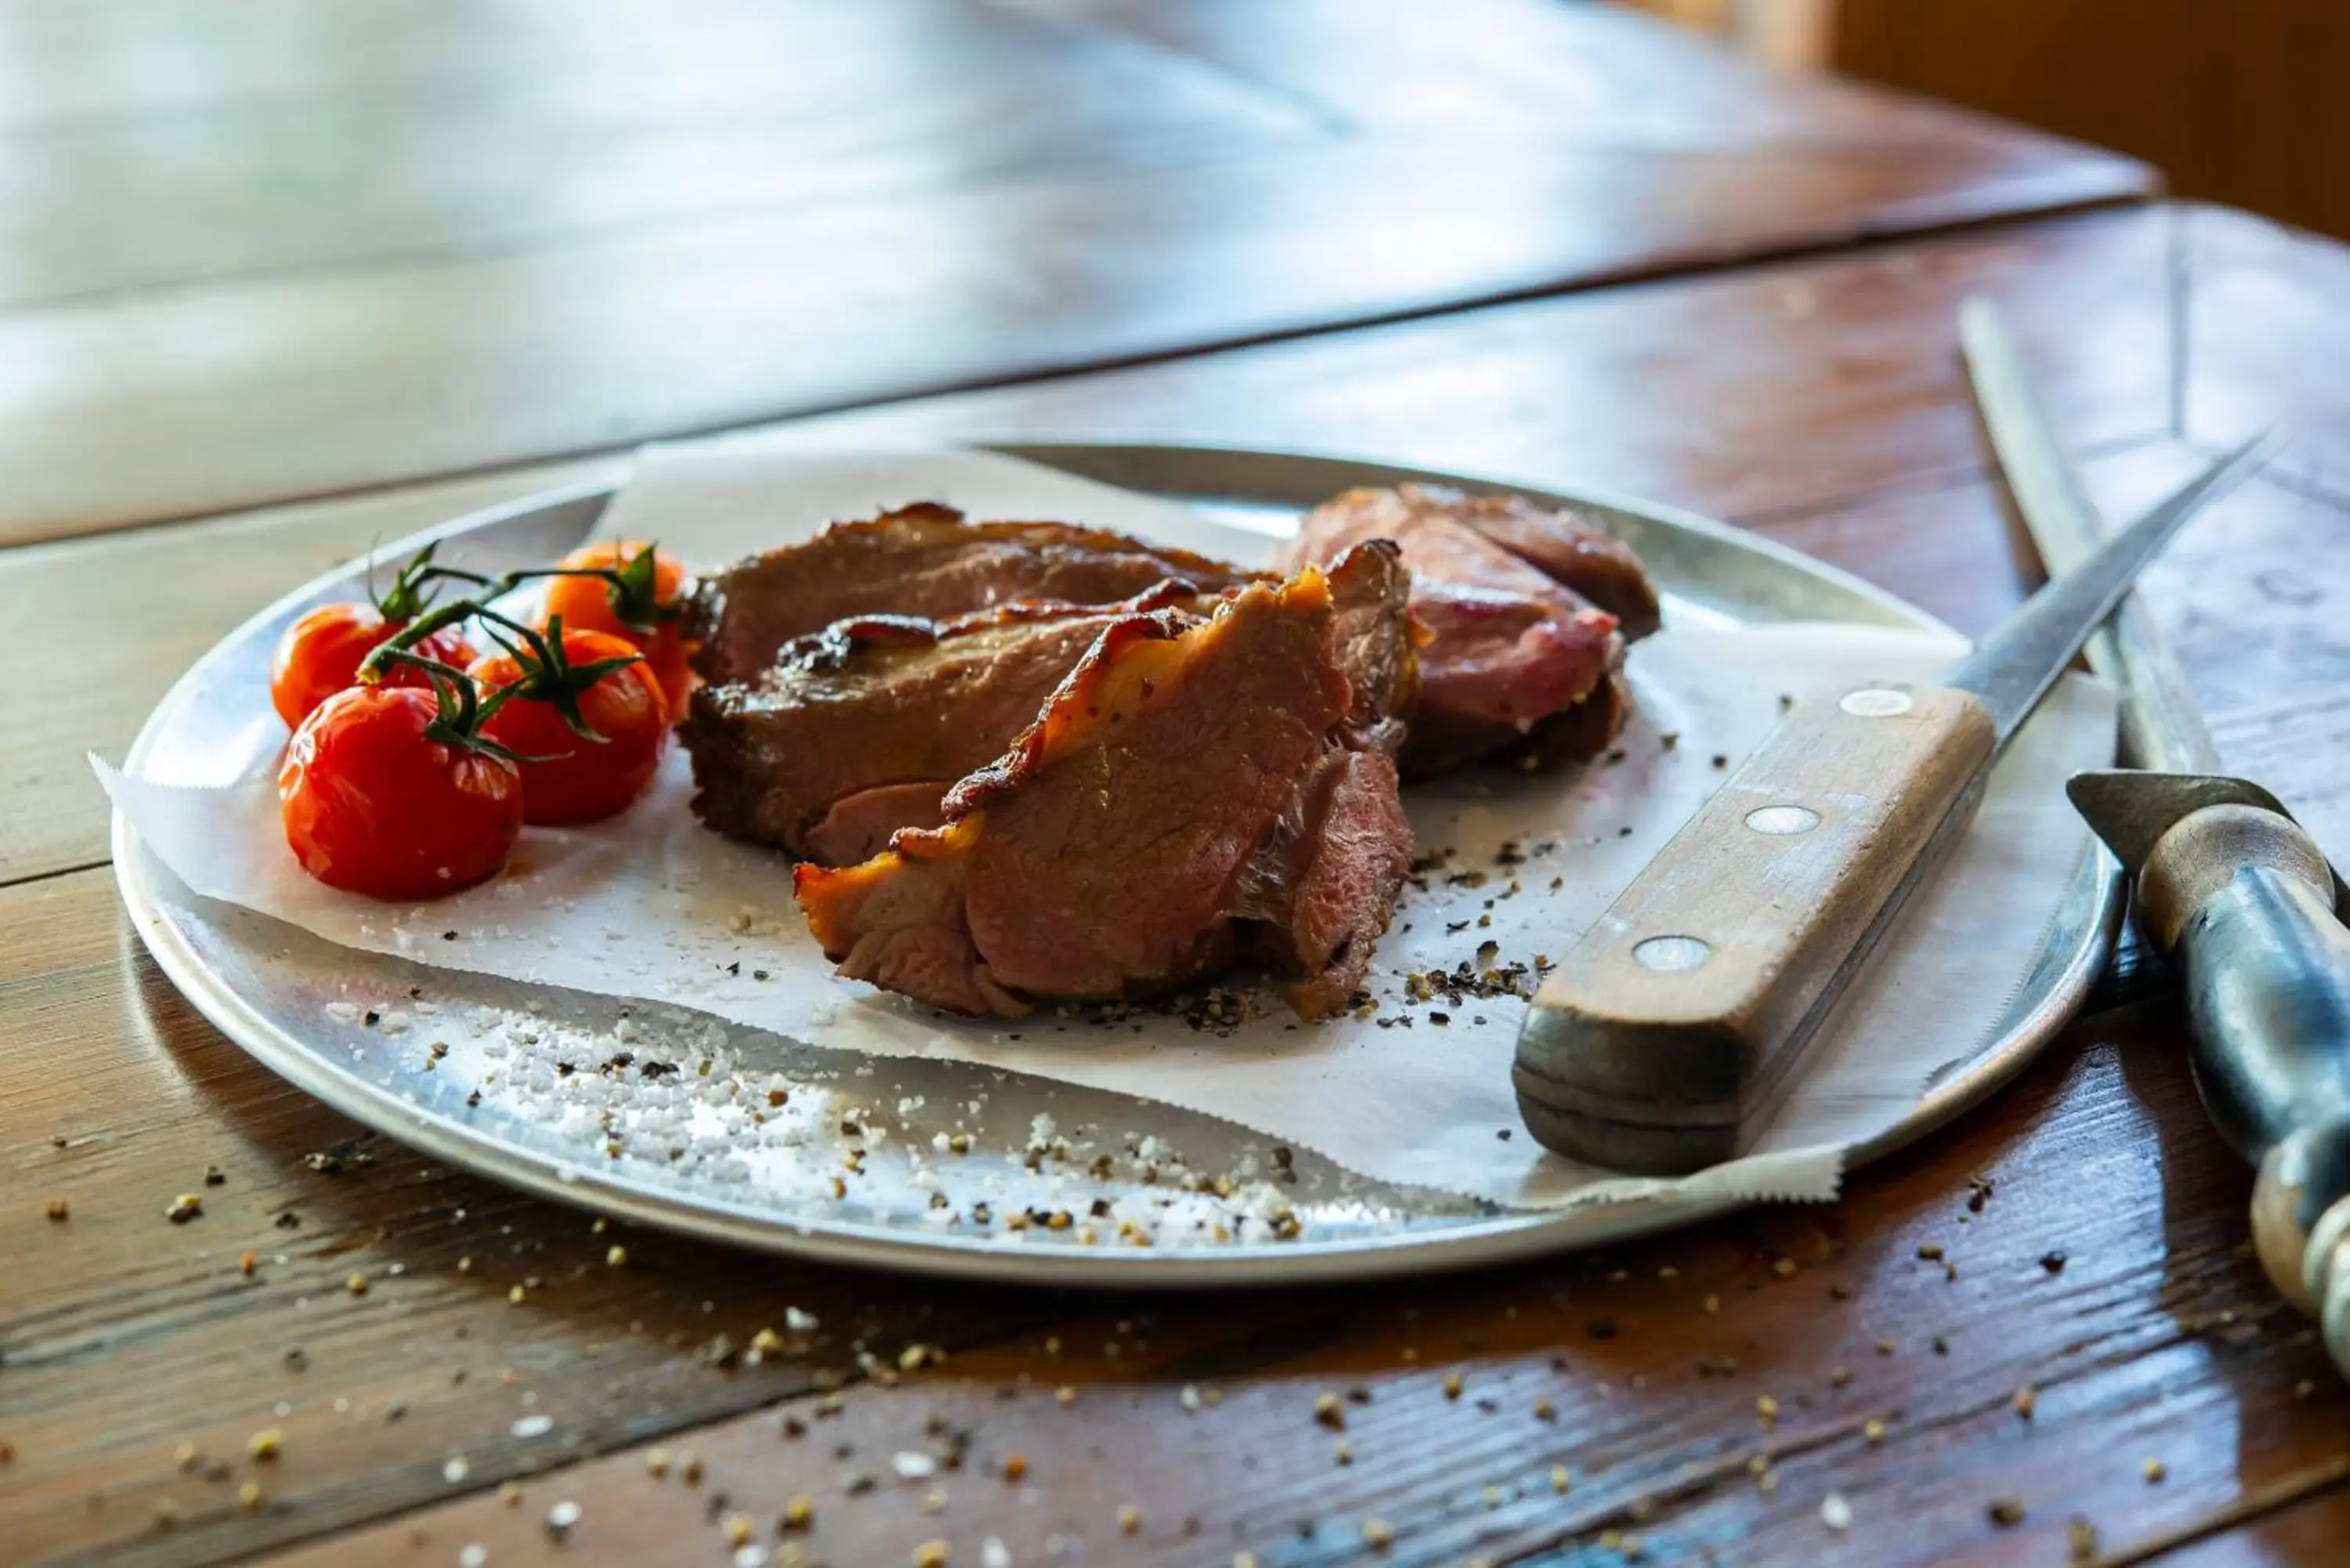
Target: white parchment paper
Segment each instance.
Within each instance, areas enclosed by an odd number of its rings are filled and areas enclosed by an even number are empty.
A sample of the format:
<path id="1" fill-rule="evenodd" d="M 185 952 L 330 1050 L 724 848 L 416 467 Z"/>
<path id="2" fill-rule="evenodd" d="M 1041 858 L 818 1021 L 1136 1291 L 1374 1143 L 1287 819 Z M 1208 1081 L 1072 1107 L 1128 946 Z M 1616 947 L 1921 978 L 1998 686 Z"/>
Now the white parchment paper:
<path id="1" fill-rule="evenodd" d="M 1835 1194 L 1844 1148 L 1897 1122 L 1934 1070 L 1979 1046 L 2032 967 L 2088 841 L 2060 792 L 2067 773 L 2111 760 L 2114 705 L 2106 688 L 2083 679 L 2064 682 L 2003 762 L 1965 844 L 1909 909 L 1833 1020 L 1819 1064 L 1751 1156 L 1675 1182 L 1609 1175 L 1544 1154 L 1518 1128 L 1508 1069 L 1524 1003 L 1507 997 L 1408 1002 L 1401 976 L 1470 961 L 1507 965 L 1561 953 L 1780 716 L 1782 696 L 1812 701 L 1861 681 L 1928 680 L 1953 655 L 1950 639 L 1904 631 L 1807 624 L 1745 628 L 1669 601 L 1667 631 L 1635 647 L 1629 667 L 1640 708 L 1617 760 L 1564 775 L 1466 774 L 1407 794 L 1420 851 L 1451 854 L 1405 896 L 1373 971 L 1378 1015 L 1302 1026 L 1280 1011 L 1217 1035 L 1165 1014 L 1106 1027 L 1045 1013 L 1019 1024 L 952 1019 L 833 976 L 793 906 L 787 861 L 717 837 L 694 823 L 686 759 L 672 755 L 651 794 L 619 819 L 579 830 L 529 829 L 510 871 L 493 884 L 421 907 L 389 907 L 333 891 L 303 875 L 283 846 L 273 791 L 274 754 L 252 757 L 238 784 L 218 789 L 98 771 L 142 839 L 194 892 L 281 919 L 356 951 L 595 993 L 664 1001 L 841 1051 L 951 1058 L 1126 1094 L 1226 1118 L 1375 1178 L 1535 1208 L 1675 1190 L 1814 1199 Z M 945 500 L 981 516 L 1059 517 L 1116 527 L 1230 557 L 1263 560 L 1271 540 L 1201 513 L 983 453 L 798 453 L 740 442 L 650 450 L 603 531 L 658 538 L 695 565 L 712 565 L 912 498 Z"/>

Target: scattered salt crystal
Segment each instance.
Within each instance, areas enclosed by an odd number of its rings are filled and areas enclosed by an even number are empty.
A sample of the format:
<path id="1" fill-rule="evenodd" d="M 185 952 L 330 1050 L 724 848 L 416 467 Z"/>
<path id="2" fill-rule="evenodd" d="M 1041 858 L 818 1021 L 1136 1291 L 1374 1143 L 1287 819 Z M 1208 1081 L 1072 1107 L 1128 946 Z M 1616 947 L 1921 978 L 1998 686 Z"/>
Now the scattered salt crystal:
<path id="1" fill-rule="evenodd" d="M 892 1463 L 895 1471 L 901 1479 L 911 1480 L 926 1479 L 936 1473 L 937 1462 L 928 1454 L 917 1451 L 902 1451 L 894 1456 Z"/>
<path id="2" fill-rule="evenodd" d="M 1821 1502 L 1820 1513 L 1823 1523 L 1829 1529 L 1840 1532 L 1848 1529 L 1852 1521 L 1852 1511 L 1846 1500 L 1839 1493 L 1831 1491 Z"/>
<path id="3" fill-rule="evenodd" d="M 529 1439 L 543 1436 L 550 1430 L 554 1424 L 552 1417 L 545 1414 L 535 1414 L 515 1419 L 510 1427 L 511 1434 L 517 1439 Z"/>
<path id="4" fill-rule="evenodd" d="M 452 1485 L 461 1484 L 469 1475 L 469 1464 L 463 1456 L 453 1456 L 444 1462 L 442 1472 L 445 1482 Z"/>
<path id="5" fill-rule="evenodd" d="M 764 1568 L 771 1560 L 769 1548 L 756 1542 L 744 1544 L 735 1549 L 731 1559 L 733 1568 Z"/>
<path id="6" fill-rule="evenodd" d="M 477 1542 L 466 1544 L 458 1554 L 459 1568 L 484 1568 L 488 1561 L 488 1551 L 484 1545 Z"/>
<path id="7" fill-rule="evenodd" d="M 982 1542 L 981 1560 L 982 1568 L 1013 1568 L 1014 1560 L 1010 1552 L 1001 1539 L 990 1536 Z"/>
<path id="8" fill-rule="evenodd" d="M 819 1325 L 819 1319 L 814 1314 L 794 1306 L 786 1306 L 785 1319 L 786 1328 L 795 1333 L 813 1333 Z"/>

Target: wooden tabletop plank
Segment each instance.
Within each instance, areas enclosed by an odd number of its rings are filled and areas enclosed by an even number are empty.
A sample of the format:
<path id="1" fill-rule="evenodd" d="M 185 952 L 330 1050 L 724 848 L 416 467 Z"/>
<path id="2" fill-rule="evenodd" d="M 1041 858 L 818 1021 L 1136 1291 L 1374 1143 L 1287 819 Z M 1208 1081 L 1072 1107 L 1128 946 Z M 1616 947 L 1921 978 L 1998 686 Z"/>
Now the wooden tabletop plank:
<path id="1" fill-rule="evenodd" d="M 2145 440 L 2167 428 L 2168 235 L 2162 216 L 2149 211 L 1930 241 L 1644 288 L 1594 293 L 807 421 L 799 435 L 814 441 L 941 441 L 1045 432 L 1344 450 L 1562 484 L 1603 487 L 1791 531 L 1790 540 L 1888 582 L 1917 584 L 1929 607 L 1977 630 L 2007 604 L 2017 554 L 1974 526 L 1941 532 L 1930 495 L 1915 524 L 1877 521 L 1878 536 L 1844 547 L 1836 533 L 1863 525 L 1823 505 L 1882 491 L 1980 480 L 1984 458 L 1953 350 L 1956 302 L 1978 287 L 2001 297 L 2043 362 L 2072 437 L 2091 446 Z M 90 649 L 19 699 L 28 707 L 0 774 L 13 809 L 0 826 L 0 882 L 94 862 L 104 855 L 104 804 L 81 759 L 93 747 L 115 758 L 184 662 L 276 594 L 380 540 L 590 468 L 490 475 L 474 481 L 0 553 L 0 613 L 41 641 Z M 1903 570 L 1908 532 L 1942 557 L 1933 572 Z M 137 639 L 99 635 L 120 623 L 140 627 Z"/>
<path id="2" fill-rule="evenodd" d="M 2277 465 L 2333 495 L 2350 494 L 2350 397 L 2345 397 L 2339 369 L 2350 349 L 2350 332 L 2337 303 L 2350 286 L 2350 252 L 2329 241 L 2232 210 L 2189 205 L 2178 210 L 2192 293 L 2182 350 L 2190 377 L 2182 413 L 2184 428 L 2201 441 L 2230 444 L 2280 421 L 2287 439 Z"/>
<path id="3" fill-rule="evenodd" d="M 889 5 L 746 5 L 735 0 L 550 7 L 389 7 L 363 3 L 312 10 L 298 40 L 226 22 L 232 5 L 173 6 L 181 19 L 211 16 L 210 28 L 124 26 L 104 47 L 119 87 L 114 101 L 44 103 L 41 86 L 0 109 L 0 308 L 218 282 L 247 275 L 292 275 L 553 248 L 632 230 L 677 228 L 738 213 L 912 199 L 1042 168 L 1113 171 L 1327 140 L 1333 133 L 1314 109 L 1210 65 L 1117 33 L 962 0 L 893 0 Z M 79 26 L 37 27 L 15 61 L 26 76 L 54 61 L 53 92 L 88 95 L 98 43 Z M 236 88 L 242 70 L 270 70 L 286 56 L 315 62 L 314 75 Z M 212 100 L 186 101 L 187 81 L 212 88 Z"/>
<path id="4" fill-rule="evenodd" d="M 1200 53 L 1135 28 L 1135 16 L 931 0 L 882 8 L 697 0 L 682 22 L 650 5 L 441 10 L 415 24 L 379 0 L 318 10 L 288 35 L 226 20 L 223 0 L 161 6 L 156 26 L 127 0 L 68 13 L 18 0 L 0 16 L 23 34 L 15 130 L 0 130 L 0 542 L 79 533 L 581 452 L 617 443 L 1945 226 L 2143 196 L 2151 178 L 2138 164 L 1947 112 L 1764 73 L 1649 22 L 1536 0 L 1478 0 L 1453 31 L 1478 47 L 1425 59 L 1428 23 L 1339 8 L 1222 10 Z M 1366 112 L 1363 83 L 1416 83 L 1401 121 Z M 1340 68 L 1276 80 L 1267 64 L 1302 51 Z M 1494 77 L 1506 57 L 1552 63 Z"/>
<path id="5" fill-rule="evenodd" d="M 1506 0 L 1437 8 L 1406 0 L 1295 0 L 1272 7 L 1249 0 L 1194 0 L 1174 7 L 1140 0 L 1003 0 L 1025 12 L 1118 29 L 1216 65 L 1253 84 L 1274 87 L 1326 109 L 1349 125 L 1417 130 L 1545 130 L 1565 126 L 1617 144 L 1703 155 L 1753 143 L 1842 141 L 1891 147 L 1970 140 L 2074 156 L 2087 151 L 2078 144 L 1940 104 L 1814 73 L 1767 72 L 1690 30 L 1664 28 L 1627 6 Z"/>
<path id="6" fill-rule="evenodd" d="M 547 456 L 670 434 L 1171 353 L 1856 236 L 1903 199 L 1919 164 L 1762 151 L 1665 182 L 1632 160 L 1517 145 L 1479 152 L 1352 143 L 1201 167 L 1043 176 L 880 206 L 843 205 L 437 266 L 244 282 L 0 315 L 0 464 L 18 478 L 0 498 L 0 540 L 46 537 Z M 1823 203 L 1838 216 L 1793 233 L 1789 216 Z"/>
<path id="7" fill-rule="evenodd" d="M 515 0 L 486 12 L 456 0 L 353 0 L 260 18 L 230 0 L 84 0 L 69 7 L 11 0 L 0 8 L 7 45 L 7 91 L 0 96 L 0 137 L 78 133 L 146 121 L 224 125 L 238 115 L 364 103 L 403 109 L 420 120 L 432 111 L 468 113 L 494 99 L 509 104 L 510 125 L 560 112 L 584 126 L 658 115 L 665 121 L 757 114 L 775 120 L 823 103 L 886 119 L 862 93 L 925 80 L 942 90 L 938 57 L 967 58 L 974 70 L 1021 71 L 1056 51 L 1076 49 L 1083 63 L 1106 67 L 1110 53 L 1146 56 L 1113 32 L 983 0 L 896 0 L 870 7 L 709 0 Z M 1252 91 L 1225 71 L 1169 59 L 1173 74 Z"/>
<path id="8" fill-rule="evenodd" d="M 1264 1564 L 1609 1562 L 1602 1532 L 1639 1537 L 1651 1562 L 2064 1563 L 2076 1516 L 2112 1548 L 2158 1532 L 2342 1446 L 2350 1399 L 2304 1325 L 2272 1303 L 2232 1227 L 2250 1181 L 2197 1114 L 2175 1027 L 2149 1008 L 2082 1026 L 2009 1094 L 1944 1137 L 1857 1177 L 1837 1208 L 1778 1210 L 1588 1258 L 1411 1288 L 1228 1299 L 1119 1299 L 967 1354 L 892 1389 L 859 1388 L 828 1418 L 803 1399 L 710 1426 L 691 1439 L 706 1469 L 698 1488 L 651 1472 L 641 1448 L 532 1481 L 514 1505 L 482 1493 L 287 1556 L 286 1564 L 432 1562 L 479 1542 L 494 1563 L 726 1561 L 733 1515 L 788 1561 L 898 1564 L 935 1538 L 968 1564 L 995 1538 L 1017 1563 L 1222 1563 L 1246 1551 Z M 567 1498 L 584 1511 L 567 1548 L 547 1541 L 547 1511 Z M 898 1454 L 961 1460 L 901 1480 Z M 794 1496 L 814 1503 L 810 1529 L 779 1528 Z M 1952 1170 L 1979 1173 L 1992 1195 L 1974 1208 Z M 1831 1493 L 1850 1511 L 1845 1530 L 1822 1521 Z M 1990 1505 L 2011 1497 L 2022 1521 L 1997 1524 Z"/>

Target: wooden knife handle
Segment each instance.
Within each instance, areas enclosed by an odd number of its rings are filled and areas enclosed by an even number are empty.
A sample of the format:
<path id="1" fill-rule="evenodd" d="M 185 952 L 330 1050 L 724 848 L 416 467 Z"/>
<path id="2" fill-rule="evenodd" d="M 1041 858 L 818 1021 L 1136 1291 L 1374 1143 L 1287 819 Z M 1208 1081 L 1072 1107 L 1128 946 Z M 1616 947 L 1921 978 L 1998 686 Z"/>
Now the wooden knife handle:
<path id="1" fill-rule="evenodd" d="M 1514 1079 L 1528 1128 L 1548 1147 L 1588 1162 L 1660 1174 L 1690 1170 L 1738 1153 L 1743 1136 L 1791 1085 L 1817 1023 L 1856 969 L 1879 926 L 1969 818 L 1994 746 L 1994 723 L 1979 698 L 1956 689 L 1864 686 L 1799 707 L 1700 808 L 1544 980 L 1520 1037 Z"/>

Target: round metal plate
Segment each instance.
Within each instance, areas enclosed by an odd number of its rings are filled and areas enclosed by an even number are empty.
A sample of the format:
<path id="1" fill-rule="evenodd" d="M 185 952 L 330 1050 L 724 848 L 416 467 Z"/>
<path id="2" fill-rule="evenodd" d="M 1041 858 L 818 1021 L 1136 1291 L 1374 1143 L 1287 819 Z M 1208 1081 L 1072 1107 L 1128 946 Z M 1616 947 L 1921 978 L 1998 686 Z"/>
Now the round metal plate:
<path id="1" fill-rule="evenodd" d="M 1218 1285 L 1417 1274 L 1594 1245 L 1689 1223 L 1739 1206 L 1731 1200 L 1648 1199 L 1543 1213 L 1507 1212 L 1457 1198 L 1365 1182 L 1302 1153 L 1275 1172 L 1302 1230 L 1295 1240 L 1149 1248 L 1079 1244 L 1070 1233 L 1032 1230 L 1017 1244 L 943 1226 L 906 1153 L 933 1136 L 922 1106 L 984 1106 L 959 1174 L 1012 1190 L 1030 1178 L 1031 1109 L 1045 1106 L 1061 1128 L 1095 1129 L 1058 1201 L 1166 1192 L 1165 1172 L 1145 1183 L 1141 1165 L 1176 1162 L 1202 1176 L 1251 1168 L 1263 1142 L 1223 1123 L 1117 1096 L 1053 1085 L 1024 1099 L 979 1069 L 934 1062 L 888 1064 L 901 1126 L 878 1144 L 853 1199 L 831 1202 L 649 1163 L 594 1161 L 578 1138 L 489 1100 L 468 1106 L 453 1074 L 434 1075 L 334 1008 L 358 972 L 384 991 L 416 989 L 436 1008 L 432 1030 L 460 1043 L 468 1019 L 496 1009 L 587 1032 L 613 1027 L 611 1001 L 421 968 L 340 949 L 262 917 L 194 898 L 148 852 L 118 813 L 113 829 L 117 877 L 130 917 L 161 969 L 212 1023 L 274 1071 L 346 1115 L 434 1157 L 552 1199 L 651 1226 L 797 1256 L 940 1274 L 1066 1285 Z M 993 450 L 1109 483 L 1200 503 L 1268 528 L 1347 487 L 1421 481 L 1518 493 L 1586 509 L 1636 546 L 1669 595 L 1669 609 L 1748 621 L 1820 619 L 1942 629 L 1934 618 L 1843 573 L 1763 540 L 1690 514 L 1616 497 L 1334 457 L 1191 446 L 1039 441 L 993 444 Z M 2098 850 L 2085 855 L 2040 959 L 1985 1046 L 1940 1070 L 1909 1116 L 1856 1156 L 1876 1158 L 1943 1123 L 2007 1082 L 2076 1010 L 2107 953 L 2121 910 L 2119 869 Z M 142 727 L 127 765 L 178 783 L 227 783 L 253 765 L 255 703 L 278 630 L 308 606 L 352 595 L 357 562 L 274 604 L 222 641 L 185 675 Z M 462 518 L 378 553 L 392 559 L 438 537 L 442 559 L 484 571 L 544 563 L 586 535 L 612 492 L 597 487 L 543 495 Z M 770 1036 L 751 1044 L 816 1094 L 840 1092 L 840 1055 Z M 640 1012 L 632 1027 L 692 1029 L 696 1014 Z"/>

